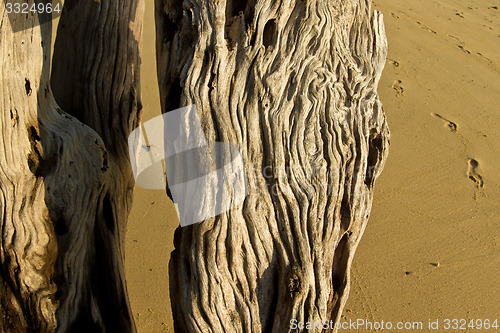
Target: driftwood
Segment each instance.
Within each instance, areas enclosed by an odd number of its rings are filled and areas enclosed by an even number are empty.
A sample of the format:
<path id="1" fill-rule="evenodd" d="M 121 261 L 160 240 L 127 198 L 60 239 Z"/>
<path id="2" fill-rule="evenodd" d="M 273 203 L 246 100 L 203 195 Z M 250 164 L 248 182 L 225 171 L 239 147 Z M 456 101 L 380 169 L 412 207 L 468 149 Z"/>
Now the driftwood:
<path id="1" fill-rule="evenodd" d="M 142 0 L 77 1 L 66 0 L 56 41 L 52 82 L 57 103 L 51 91 L 50 75 L 51 23 L 39 25 L 37 15 L 7 15 L 2 1 L 0 8 L 0 52 L 2 60 L 0 75 L 0 131 L 1 135 L 0 174 L 0 260 L 0 332 L 135 332 L 126 291 L 123 266 L 123 234 L 130 205 L 134 183 L 129 161 L 126 140 L 129 132 L 137 126 L 140 111 L 139 66 L 139 42 L 142 32 Z"/>
<path id="2" fill-rule="evenodd" d="M 349 293 L 351 263 L 370 214 L 374 182 L 382 170 L 388 152 L 389 132 L 376 90 L 385 62 L 387 45 L 381 13 L 371 11 L 371 1 L 315 0 L 268 1 L 156 0 L 156 11 L 158 72 L 163 113 L 193 103 L 198 111 L 207 140 L 238 143 L 245 165 L 249 193 L 242 205 L 199 224 L 177 229 L 175 236 L 175 247 L 170 264 L 170 289 L 176 332 L 285 332 L 291 330 L 290 322 L 318 322 L 339 320 Z"/>
<path id="3" fill-rule="evenodd" d="M 289 332 L 291 319 L 303 322 L 338 321 L 350 290 L 349 268 L 369 216 L 375 180 L 381 172 L 388 151 L 389 133 L 376 89 L 384 65 L 387 47 L 381 14 L 370 10 L 370 1 L 316 0 L 266 1 L 156 0 L 158 78 L 164 112 L 193 103 L 197 108 L 207 140 L 236 143 L 245 163 L 248 193 L 244 203 L 216 217 L 176 231 L 175 246 L 170 265 L 170 285 L 176 332 Z M 125 225 L 132 198 L 133 178 L 127 152 L 127 137 L 140 120 L 139 56 L 143 5 L 141 0 L 66 1 L 58 30 L 52 69 L 50 49 L 51 23 L 38 26 L 36 15 L 9 16 L 0 6 L 0 108 L 1 112 L 0 197 L 0 332 L 135 332 L 126 292 L 123 271 L 123 245 Z"/>

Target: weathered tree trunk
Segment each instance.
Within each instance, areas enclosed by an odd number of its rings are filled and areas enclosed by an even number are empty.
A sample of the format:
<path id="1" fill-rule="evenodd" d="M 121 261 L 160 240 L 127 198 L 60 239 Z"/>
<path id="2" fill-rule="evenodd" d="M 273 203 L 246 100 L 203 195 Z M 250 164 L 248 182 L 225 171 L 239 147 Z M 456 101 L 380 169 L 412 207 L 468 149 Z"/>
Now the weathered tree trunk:
<path id="1" fill-rule="evenodd" d="M 371 11 L 369 0 L 306 0 L 274 1 L 156 0 L 158 71 L 163 113 L 181 106 L 195 104 L 208 140 L 238 143 L 244 160 L 248 185 L 248 194 L 243 205 L 196 225 L 177 229 L 175 237 L 175 247 L 170 264 L 170 284 L 175 327 L 177 332 L 285 332 L 290 330 L 290 321 L 307 322 L 338 321 L 349 293 L 351 263 L 371 210 L 374 181 L 380 173 L 388 152 L 389 132 L 376 88 L 385 62 L 387 45 L 381 13 Z"/>
<path id="2" fill-rule="evenodd" d="M 55 63 L 52 84 L 61 109 L 53 97 L 49 80 L 50 74 L 51 23 L 38 26 L 38 17 L 31 14 L 7 15 L 3 2 L 0 6 L 0 52 L 2 61 L 0 75 L 0 132 L 1 138 L 0 171 L 0 260 L 0 332 L 135 332 L 126 292 L 123 265 L 123 232 L 131 200 L 133 181 L 126 144 L 128 133 L 137 126 L 140 108 L 139 69 L 139 40 L 142 33 L 142 0 L 81 1 L 67 0 L 61 18 L 55 50 Z"/>

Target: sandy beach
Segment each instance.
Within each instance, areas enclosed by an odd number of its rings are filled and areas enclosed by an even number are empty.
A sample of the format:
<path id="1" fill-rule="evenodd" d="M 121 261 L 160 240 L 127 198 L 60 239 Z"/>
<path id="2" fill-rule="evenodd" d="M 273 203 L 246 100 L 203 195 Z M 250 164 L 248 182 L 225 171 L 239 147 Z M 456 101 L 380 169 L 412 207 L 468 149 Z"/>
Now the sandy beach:
<path id="1" fill-rule="evenodd" d="M 496 1 L 432 0 L 397 1 L 382 0 L 374 2 L 373 7 L 384 14 L 389 51 L 385 69 L 378 89 L 391 131 L 391 147 L 385 169 L 375 185 L 375 197 L 370 221 L 359 246 L 354 261 L 350 296 L 344 312 L 345 321 L 391 322 L 394 327 L 400 322 L 421 322 L 425 332 L 429 322 L 438 320 L 442 330 L 446 319 L 481 319 L 500 320 L 500 175 L 495 169 L 500 163 L 500 28 L 500 7 Z M 168 264 L 173 245 L 174 230 L 179 224 L 173 205 L 163 191 L 154 191 L 137 188 L 129 221 L 126 243 L 126 274 L 131 306 L 139 333 L 174 332 L 169 294 Z M 146 0 L 141 76 L 145 121 L 161 114 L 156 77 L 154 17 L 153 0 Z M 359 328 L 350 332 L 382 330 Z"/>

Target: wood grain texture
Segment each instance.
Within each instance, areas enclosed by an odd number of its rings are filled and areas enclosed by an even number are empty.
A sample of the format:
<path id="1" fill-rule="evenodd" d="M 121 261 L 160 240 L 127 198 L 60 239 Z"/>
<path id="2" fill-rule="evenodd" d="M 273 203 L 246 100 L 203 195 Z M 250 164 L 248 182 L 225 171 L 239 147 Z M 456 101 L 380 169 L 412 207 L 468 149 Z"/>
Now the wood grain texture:
<path id="1" fill-rule="evenodd" d="M 371 1 L 355 0 L 240 1 L 156 0 L 158 74 L 163 112 L 191 104 L 196 106 L 208 140 L 238 143 L 244 160 L 249 192 L 244 204 L 216 217 L 195 225 L 177 229 L 175 237 L 175 247 L 170 264 L 170 286 L 176 332 L 286 332 L 290 330 L 290 320 L 306 321 L 339 320 L 349 293 L 351 265 L 355 251 L 367 223 L 372 202 L 374 182 L 382 170 L 388 152 L 389 131 L 376 89 L 385 63 L 387 47 L 382 15 L 371 10 Z"/>
<path id="2" fill-rule="evenodd" d="M 139 0 L 94 2 L 67 0 L 59 23 L 54 50 L 51 84 L 58 104 L 70 114 L 94 130 L 102 139 L 106 148 L 105 156 L 106 164 L 102 167 L 107 176 L 102 186 L 96 194 L 96 211 L 92 239 L 95 244 L 83 266 L 90 266 L 94 274 L 82 280 L 81 292 L 74 294 L 70 288 L 64 298 L 66 307 L 61 306 L 58 313 L 63 319 L 72 313 L 75 305 L 81 303 L 91 311 L 86 315 L 92 319 L 93 307 L 97 306 L 102 311 L 103 325 L 109 331 L 127 332 L 133 329 L 126 288 L 123 264 L 124 244 L 127 217 L 131 208 L 134 180 L 129 160 L 127 140 L 130 132 L 137 127 L 141 110 L 139 76 L 140 62 L 139 51 L 142 32 L 143 2 Z M 63 273 L 69 264 L 65 258 L 59 267 Z"/>
<path id="3" fill-rule="evenodd" d="M 62 109 L 53 97 L 50 82 L 51 23 L 37 25 L 37 16 L 19 17 L 9 21 L 2 2 L 0 9 L 0 51 L 2 58 L 0 77 L 0 129 L 2 137 L 0 160 L 1 249 L 0 294 L 1 332 L 135 332 L 127 298 L 122 261 L 123 233 L 130 204 L 133 180 L 125 149 L 127 132 L 137 125 L 140 108 L 139 68 L 139 41 L 142 31 L 142 1 L 75 2 L 67 1 L 60 22 L 72 27 L 72 32 L 95 28 L 91 33 L 92 39 L 72 38 L 71 43 L 63 37 L 56 41 L 56 49 L 65 49 L 56 61 L 64 68 L 66 81 L 54 74 L 52 85 L 59 94 L 74 97 L 60 101 L 67 109 Z M 10 24 L 28 24 L 28 28 L 14 33 Z M 70 68 L 64 56 L 75 56 L 79 61 Z M 80 77 L 90 68 L 97 78 Z M 86 51 L 97 56 L 78 53 L 82 43 Z"/>

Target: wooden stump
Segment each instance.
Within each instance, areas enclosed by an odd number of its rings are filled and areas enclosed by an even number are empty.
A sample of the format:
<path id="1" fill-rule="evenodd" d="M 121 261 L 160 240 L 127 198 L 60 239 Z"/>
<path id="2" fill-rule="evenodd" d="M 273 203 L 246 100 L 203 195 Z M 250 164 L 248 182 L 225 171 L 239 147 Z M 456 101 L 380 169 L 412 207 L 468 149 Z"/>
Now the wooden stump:
<path id="1" fill-rule="evenodd" d="M 128 156 L 126 140 L 129 132 L 137 126 L 140 111 L 139 66 L 139 43 L 142 32 L 142 2 L 135 0 L 115 0 L 96 2 L 67 0 L 61 19 L 55 49 L 55 62 L 52 83 L 58 104 L 52 95 L 50 77 L 51 22 L 39 25 L 37 15 L 7 15 L 3 2 L 0 9 L 0 53 L 2 57 L 0 76 L 0 97 L 2 148 L 0 156 L 0 213 L 2 223 L 0 227 L 0 312 L 2 316 L 0 332 L 135 332 L 126 292 L 123 265 L 123 233 L 131 201 L 133 179 Z"/>
<path id="2" fill-rule="evenodd" d="M 385 63 L 387 45 L 381 13 L 371 11 L 371 1 L 315 0 L 268 1 L 156 0 L 158 74 L 163 112 L 187 105 L 195 104 L 208 140 L 238 143 L 245 165 L 249 191 L 244 204 L 216 217 L 195 225 L 177 229 L 170 267 L 170 289 L 176 332 L 289 332 L 291 320 L 306 322 L 339 321 L 349 293 L 351 263 L 370 214 L 374 182 L 381 172 L 388 152 L 389 131 L 376 89 Z"/>

